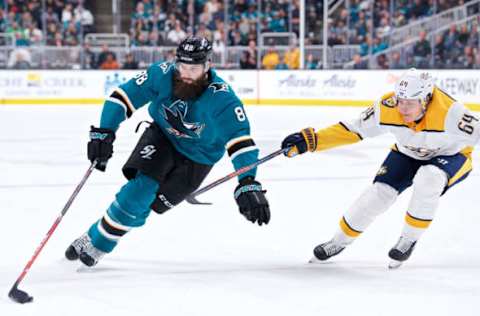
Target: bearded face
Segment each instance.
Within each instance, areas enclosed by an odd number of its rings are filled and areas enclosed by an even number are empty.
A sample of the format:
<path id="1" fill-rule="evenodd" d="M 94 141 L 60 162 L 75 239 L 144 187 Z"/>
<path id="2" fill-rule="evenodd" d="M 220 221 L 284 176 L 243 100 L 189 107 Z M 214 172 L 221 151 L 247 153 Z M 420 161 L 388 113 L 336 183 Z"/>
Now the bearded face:
<path id="1" fill-rule="evenodd" d="M 205 90 L 208 86 L 210 79 L 207 71 L 205 71 L 207 66 L 202 64 L 193 64 L 193 65 L 181 63 L 177 63 L 177 68 L 173 76 L 173 95 L 177 98 L 186 101 L 193 100 L 199 97 Z"/>

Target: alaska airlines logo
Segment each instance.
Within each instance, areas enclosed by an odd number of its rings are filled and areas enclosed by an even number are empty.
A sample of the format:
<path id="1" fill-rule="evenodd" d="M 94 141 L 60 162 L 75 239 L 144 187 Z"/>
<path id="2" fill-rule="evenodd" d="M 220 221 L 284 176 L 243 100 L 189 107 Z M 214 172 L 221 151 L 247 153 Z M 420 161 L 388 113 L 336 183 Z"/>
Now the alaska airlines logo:
<path id="1" fill-rule="evenodd" d="M 166 130 L 177 137 L 186 138 L 200 138 L 200 135 L 205 125 L 198 122 L 190 122 L 184 121 L 188 111 L 188 107 L 187 103 L 181 100 L 177 100 L 168 106 L 162 104 L 164 117 L 171 127 Z"/>
<path id="2" fill-rule="evenodd" d="M 227 83 L 223 83 L 217 82 L 215 83 L 211 83 L 209 86 L 209 88 L 213 88 L 213 93 L 216 93 L 222 91 L 227 92 L 229 91 L 229 87 Z"/>

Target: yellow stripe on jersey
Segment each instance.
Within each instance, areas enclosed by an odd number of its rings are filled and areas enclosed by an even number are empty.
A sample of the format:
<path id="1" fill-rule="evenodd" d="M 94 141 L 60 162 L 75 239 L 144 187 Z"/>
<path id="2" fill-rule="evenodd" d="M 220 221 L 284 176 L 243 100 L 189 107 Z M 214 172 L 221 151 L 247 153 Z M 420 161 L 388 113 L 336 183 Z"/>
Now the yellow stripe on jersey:
<path id="1" fill-rule="evenodd" d="M 474 148 L 472 146 L 468 146 L 466 147 L 459 152 L 461 153 L 467 157 L 467 158 L 472 159 L 471 156 L 472 153 Z"/>
<path id="2" fill-rule="evenodd" d="M 317 144 L 316 151 L 320 151 L 329 149 L 335 147 L 351 144 L 358 142 L 362 139 L 360 135 L 356 133 L 350 131 L 347 127 L 340 123 L 338 123 L 326 128 L 318 130 L 316 133 L 317 137 Z"/>
<path id="3" fill-rule="evenodd" d="M 423 131 L 428 132 L 443 132 L 445 128 L 445 124 L 446 116 L 450 107 L 455 103 L 455 100 L 438 88 L 434 87 L 432 100 L 430 102 L 427 106 L 426 112 L 423 118 L 419 122 L 405 123 L 402 116 L 398 111 L 397 107 L 392 107 L 390 102 L 386 102 L 393 97 L 393 92 L 387 94 L 383 96 L 380 102 L 380 124 L 383 125 L 402 126 L 411 128 L 417 132 Z"/>
<path id="4" fill-rule="evenodd" d="M 349 226 L 344 217 L 343 216 L 340 222 L 340 227 L 345 234 L 350 237 L 358 237 L 362 232 L 355 230 Z"/>
<path id="5" fill-rule="evenodd" d="M 432 221 L 433 220 L 429 220 L 419 219 L 412 216 L 407 212 L 406 216 L 405 217 L 405 221 L 411 226 L 424 229 L 428 228 Z"/>
<path id="6" fill-rule="evenodd" d="M 448 182 L 448 186 L 450 186 L 454 184 L 463 176 L 472 170 L 472 161 L 470 156 L 469 155 L 465 155 L 467 159 L 466 160 L 462 166 L 453 177 L 452 176 Z"/>

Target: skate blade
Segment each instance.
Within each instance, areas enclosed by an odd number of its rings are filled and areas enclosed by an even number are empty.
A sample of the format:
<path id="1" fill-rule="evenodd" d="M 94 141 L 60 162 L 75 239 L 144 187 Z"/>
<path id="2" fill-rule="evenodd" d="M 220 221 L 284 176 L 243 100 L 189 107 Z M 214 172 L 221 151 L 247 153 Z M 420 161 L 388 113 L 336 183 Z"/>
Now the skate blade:
<path id="1" fill-rule="evenodd" d="M 389 269 L 398 269 L 403 263 L 402 261 L 392 260 L 391 260 L 388 266 Z"/>

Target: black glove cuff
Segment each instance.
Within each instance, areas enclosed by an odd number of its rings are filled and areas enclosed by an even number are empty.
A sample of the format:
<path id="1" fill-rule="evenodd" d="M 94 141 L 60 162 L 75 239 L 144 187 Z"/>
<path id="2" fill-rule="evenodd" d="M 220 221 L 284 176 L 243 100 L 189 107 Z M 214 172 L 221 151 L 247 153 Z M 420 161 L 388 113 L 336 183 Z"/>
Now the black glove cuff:
<path id="1" fill-rule="evenodd" d="M 113 130 L 106 128 L 97 128 L 93 126 L 91 126 L 90 133 L 89 135 L 91 140 L 98 140 L 103 142 L 112 143 L 114 142 L 115 138 L 115 133 Z"/>

